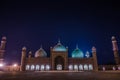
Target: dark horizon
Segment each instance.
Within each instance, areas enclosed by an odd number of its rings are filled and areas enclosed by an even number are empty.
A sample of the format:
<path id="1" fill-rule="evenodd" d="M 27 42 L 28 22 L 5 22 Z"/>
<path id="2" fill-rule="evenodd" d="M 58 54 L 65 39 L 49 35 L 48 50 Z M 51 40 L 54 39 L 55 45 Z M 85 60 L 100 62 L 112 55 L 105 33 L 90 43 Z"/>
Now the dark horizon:
<path id="1" fill-rule="evenodd" d="M 0 9 L 1 9 L 0 14 L 0 37 L 5 36 L 7 37 L 7 41 L 5 57 L 7 63 L 18 62 L 20 63 L 21 51 L 22 47 L 25 46 L 27 47 L 27 51 L 31 51 L 30 50 L 34 53 L 39 49 L 41 45 L 42 45 L 45 50 L 48 54 L 49 57 L 50 53 L 50 46 L 54 47 L 57 43 L 57 42 L 59 38 L 64 46 L 68 46 L 69 52 L 69 56 L 75 48 L 77 43 L 79 47 L 84 53 L 87 51 L 91 52 L 92 45 L 93 47 L 94 45 L 97 49 L 98 64 L 106 64 L 111 63 L 109 64 L 114 64 L 114 59 L 113 55 L 111 37 L 115 36 L 118 42 L 118 48 L 120 45 L 120 27 L 119 29 L 120 23 L 119 24 L 120 19 L 120 15 L 119 17 L 120 12 L 119 7 L 116 3 L 112 3 L 112 0 L 108 2 L 98 1 L 90 1 L 84 0 L 86 1 L 76 2 L 67 2 L 63 1 L 55 2 L 22 2 L 18 1 L 14 2 L 10 1 L 6 2 L 1 2 Z"/>

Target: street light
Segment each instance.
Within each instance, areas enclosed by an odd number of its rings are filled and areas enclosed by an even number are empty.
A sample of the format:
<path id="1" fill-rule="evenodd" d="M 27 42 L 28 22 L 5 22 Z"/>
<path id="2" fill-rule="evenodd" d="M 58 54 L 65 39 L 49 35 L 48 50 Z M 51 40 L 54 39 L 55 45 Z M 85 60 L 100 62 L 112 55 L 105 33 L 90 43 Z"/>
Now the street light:
<path id="1" fill-rule="evenodd" d="M 13 64 L 13 67 L 17 67 L 18 65 L 17 64 Z"/>
<path id="2" fill-rule="evenodd" d="M 0 63 L 0 67 L 3 67 L 4 66 L 3 63 Z"/>

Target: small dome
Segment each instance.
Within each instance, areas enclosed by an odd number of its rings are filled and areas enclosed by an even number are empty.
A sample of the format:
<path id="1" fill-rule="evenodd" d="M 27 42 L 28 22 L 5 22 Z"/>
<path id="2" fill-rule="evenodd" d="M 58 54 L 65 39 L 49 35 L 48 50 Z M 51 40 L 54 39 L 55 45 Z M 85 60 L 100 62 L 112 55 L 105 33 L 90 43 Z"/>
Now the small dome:
<path id="1" fill-rule="evenodd" d="M 72 53 L 72 58 L 83 58 L 84 56 L 83 52 L 76 46 L 76 48 Z"/>
<path id="2" fill-rule="evenodd" d="M 26 49 L 25 45 L 22 49 L 22 50 L 26 50 Z"/>
<path id="3" fill-rule="evenodd" d="M 112 40 L 116 40 L 115 36 L 111 36 L 113 37 L 111 38 Z"/>
<path id="4" fill-rule="evenodd" d="M 60 42 L 59 40 L 57 44 L 57 45 L 53 47 L 53 51 L 67 51 L 67 50 Z"/>
<path id="5" fill-rule="evenodd" d="M 96 49 L 93 45 L 92 50 L 92 51 L 96 52 Z"/>
<path id="6" fill-rule="evenodd" d="M 2 40 L 6 40 L 6 37 L 4 36 L 3 35 Z"/>
<path id="7" fill-rule="evenodd" d="M 42 47 L 40 49 L 35 52 L 35 57 L 47 57 L 47 54 Z"/>

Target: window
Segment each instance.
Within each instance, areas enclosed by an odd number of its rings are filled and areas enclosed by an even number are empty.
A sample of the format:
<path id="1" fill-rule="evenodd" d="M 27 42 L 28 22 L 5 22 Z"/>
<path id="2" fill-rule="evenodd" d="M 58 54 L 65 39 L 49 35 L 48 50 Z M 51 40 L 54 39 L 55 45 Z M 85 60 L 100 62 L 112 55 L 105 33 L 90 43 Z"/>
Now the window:
<path id="1" fill-rule="evenodd" d="M 36 65 L 36 70 L 38 71 L 40 67 L 39 65 Z"/>
<path id="2" fill-rule="evenodd" d="M 69 70 L 73 70 L 73 65 L 69 65 Z"/>
<path id="3" fill-rule="evenodd" d="M 89 64 L 89 70 L 93 70 L 93 65 L 91 64 Z"/>
<path id="4" fill-rule="evenodd" d="M 41 65 L 41 71 L 43 71 L 45 67 L 43 66 L 45 65 Z"/>
<path id="5" fill-rule="evenodd" d="M 48 65 L 46 65 L 46 70 L 50 70 L 50 66 Z"/>
<path id="6" fill-rule="evenodd" d="M 116 69 L 113 65 L 113 70 L 117 70 Z"/>
<path id="7" fill-rule="evenodd" d="M 57 65 L 57 70 L 62 70 L 62 65 L 60 64 Z"/>
<path id="8" fill-rule="evenodd" d="M 105 71 L 105 67 L 102 67 L 103 71 Z"/>
<path id="9" fill-rule="evenodd" d="M 79 65 L 79 70 L 83 70 L 83 65 Z"/>
<path id="10" fill-rule="evenodd" d="M 74 70 L 78 70 L 78 66 L 76 65 L 74 65 Z"/>
<path id="11" fill-rule="evenodd" d="M 88 70 L 88 65 L 86 63 L 84 66 L 84 70 Z"/>
<path id="12" fill-rule="evenodd" d="M 34 70 L 35 66 L 33 65 L 31 65 L 31 70 Z"/>
<path id="13" fill-rule="evenodd" d="M 28 65 L 26 65 L 26 70 L 29 70 L 30 66 Z"/>

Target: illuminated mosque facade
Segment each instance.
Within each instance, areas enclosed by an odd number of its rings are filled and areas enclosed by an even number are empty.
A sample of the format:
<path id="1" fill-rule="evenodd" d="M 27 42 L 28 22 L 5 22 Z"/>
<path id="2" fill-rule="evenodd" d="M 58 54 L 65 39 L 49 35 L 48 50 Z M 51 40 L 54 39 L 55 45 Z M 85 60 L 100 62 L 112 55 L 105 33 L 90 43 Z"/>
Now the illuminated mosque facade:
<path id="1" fill-rule="evenodd" d="M 78 46 L 76 46 L 76 48 L 72 51 L 71 56 L 72 57 L 68 57 L 68 47 L 63 46 L 61 42 L 60 43 L 60 39 L 57 44 L 55 46 L 51 47 L 50 48 L 50 57 L 47 57 L 47 53 L 46 52 L 43 48 L 42 45 L 35 53 L 33 53 L 30 51 L 28 52 L 26 47 L 23 47 L 21 53 L 21 65 L 17 68 L 20 68 L 17 70 L 22 71 L 55 71 L 53 70 L 60 71 L 62 70 L 67 71 L 97 71 L 101 69 L 101 67 L 104 71 L 105 67 L 104 66 L 108 67 L 108 68 L 110 67 L 105 65 L 103 66 L 98 66 L 97 60 L 97 56 L 96 53 L 97 55 L 96 48 L 94 47 L 92 47 L 91 52 L 92 50 L 92 54 L 91 56 L 89 52 L 86 52 L 85 54 L 80 50 Z M 112 69 L 113 67 L 116 68 L 117 66 L 117 70 L 119 69 L 120 71 L 120 58 L 119 56 L 117 42 L 114 36 L 113 35 L 112 40 L 113 50 L 115 62 L 116 62 L 116 65 L 112 65 Z M 5 52 L 6 37 L 2 37 L 0 48 L 0 66 L 3 66 L 1 65 L 4 61 L 4 57 L 3 56 Z M 6 68 L 8 69 L 13 68 L 10 66 L 8 67 Z M 34 58 L 32 55 L 34 54 Z"/>
<path id="2" fill-rule="evenodd" d="M 68 57 L 68 47 L 64 47 L 59 40 L 58 42 L 54 47 L 50 47 L 50 57 L 47 57 L 47 53 L 46 52 L 42 47 L 36 51 L 34 57 L 32 57 L 32 52 L 30 51 L 27 58 L 27 52 L 26 54 L 27 50 L 26 47 L 23 47 L 22 50 L 21 67 L 21 70 L 24 71 L 32 71 L 30 70 L 37 71 L 41 71 L 56 70 L 81 70 L 79 71 L 86 70 L 98 70 L 98 67 L 96 53 L 96 49 L 94 46 L 92 49 L 92 56 L 91 58 L 89 53 L 88 51 L 85 55 L 78 47 L 77 45 L 76 47 L 72 53 L 72 57 Z"/>

